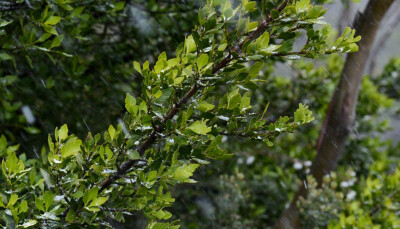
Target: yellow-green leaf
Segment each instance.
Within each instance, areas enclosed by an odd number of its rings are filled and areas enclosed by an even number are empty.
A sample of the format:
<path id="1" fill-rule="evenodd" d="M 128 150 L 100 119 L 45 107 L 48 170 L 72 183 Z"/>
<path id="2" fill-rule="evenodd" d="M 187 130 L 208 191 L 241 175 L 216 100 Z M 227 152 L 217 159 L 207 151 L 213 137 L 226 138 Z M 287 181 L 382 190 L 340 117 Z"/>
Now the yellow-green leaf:
<path id="1" fill-rule="evenodd" d="M 62 146 L 61 150 L 61 154 L 62 158 L 64 158 L 75 155 L 78 151 L 79 152 L 82 141 L 79 139 L 77 138 L 73 138 L 69 140 Z"/>
<path id="2" fill-rule="evenodd" d="M 134 69 L 140 73 L 141 73 L 141 67 L 139 62 L 135 61 L 133 62 L 134 66 Z"/>
<path id="3" fill-rule="evenodd" d="M 61 18 L 62 17 L 56 16 L 50 16 L 46 21 L 44 24 L 49 25 L 55 25 L 60 22 Z"/>
<path id="4" fill-rule="evenodd" d="M 125 103 L 125 107 L 130 114 L 132 115 L 136 115 L 137 110 L 136 105 L 136 99 L 128 93 L 126 95 Z"/>
<path id="5" fill-rule="evenodd" d="M 10 197 L 9 201 L 7 205 L 7 207 L 13 206 L 16 202 L 18 199 L 18 195 L 16 194 L 12 194 Z"/>
<path id="6" fill-rule="evenodd" d="M 211 110 L 214 109 L 215 105 L 207 103 L 206 101 L 202 101 L 197 108 L 199 110 L 203 112 L 206 112 Z"/>
<path id="7" fill-rule="evenodd" d="M 207 66 L 208 60 L 208 55 L 206 54 L 202 54 L 197 60 L 197 66 L 199 70 L 203 68 L 206 64 Z"/>
<path id="8" fill-rule="evenodd" d="M 193 124 L 188 127 L 188 129 L 196 133 L 201 135 L 205 135 L 211 131 L 211 128 L 206 125 L 205 121 L 195 121 Z"/>
<path id="9" fill-rule="evenodd" d="M 96 207 L 100 206 L 105 203 L 108 199 L 108 197 L 99 197 L 95 199 L 90 203 L 91 204 L 87 207 L 91 207 L 96 206 Z"/>
<path id="10" fill-rule="evenodd" d="M 58 135 L 59 141 L 62 141 L 68 137 L 68 128 L 66 124 L 64 124 L 58 131 Z"/>

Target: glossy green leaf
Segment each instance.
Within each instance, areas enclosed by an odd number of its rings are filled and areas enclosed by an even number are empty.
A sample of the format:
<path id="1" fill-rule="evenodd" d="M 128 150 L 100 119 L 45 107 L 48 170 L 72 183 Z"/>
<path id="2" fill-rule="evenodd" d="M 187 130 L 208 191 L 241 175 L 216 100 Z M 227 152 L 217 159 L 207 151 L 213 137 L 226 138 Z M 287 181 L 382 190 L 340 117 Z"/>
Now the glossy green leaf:
<path id="1" fill-rule="evenodd" d="M 196 133 L 201 135 L 205 135 L 211 131 L 211 128 L 207 126 L 205 121 L 196 121 L 190 125 L 187 129 L 188 129 Z"/>
<path id="2" fill-rule="evenodd" d="M 44 23 L 44 24 L 49 25 L 54 25 L 58 24 L 61 20 L 61 17 L 57 16 L 50 16 Z"/>
<path id="3" fill-rule="evenodd" d="M 80 151 L 80 146 L 82 145 L 82 141 L 81 140 L 76 138 L 73 138 L 69 140 L 62 146 L 61 151 L 61 156 L 64 158 L 68 157 L 73 156 L 78 152 Z"/>

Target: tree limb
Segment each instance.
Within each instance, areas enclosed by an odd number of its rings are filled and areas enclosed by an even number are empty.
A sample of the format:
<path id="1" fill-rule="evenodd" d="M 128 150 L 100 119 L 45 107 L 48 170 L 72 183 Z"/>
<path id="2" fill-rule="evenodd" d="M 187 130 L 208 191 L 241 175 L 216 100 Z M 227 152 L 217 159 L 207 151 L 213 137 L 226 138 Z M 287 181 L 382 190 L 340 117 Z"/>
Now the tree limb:
<path id="1" fill-rule="evenodd" d="M 143 155 L 147 149 L 151 147 L 153 143 L 155 143 L 157 139 L 157 132 L 165 130 L 165 125 L 168 120 L 172 119 L 191 98 L 203 87 L 195 83 L 189 91 L 167 112 L 163 118 L 162 122 L 162 126 L 159 126 L 157 131 L 153 129 L 153 130 L 146 140 L 140 145 L 136 149 L 139 154 Z M 118 179 L 127 172 L 135 164 L 136 160 L 128 160 L 122 164 L 118 172 L 109 177 L 99 184 L 100 192 L 110 186 L 114 181 Z M 255 39 L 260 35 L 268 28 L 272 18 L 271 16 L 261 23 L 256 30 L 249 34 L 249 36 L 232 50 L 232 51 L 237 53 L 241 53 L 243 47 L 246 43 Z M 234 59 L 230 52 L 226 57 L 213 67 L 212 74 L 215 74 L 230 63 Z M 288 4 L 289 0 L 285 0 L 278 9 L 280 13 L 285 7 Z"/>

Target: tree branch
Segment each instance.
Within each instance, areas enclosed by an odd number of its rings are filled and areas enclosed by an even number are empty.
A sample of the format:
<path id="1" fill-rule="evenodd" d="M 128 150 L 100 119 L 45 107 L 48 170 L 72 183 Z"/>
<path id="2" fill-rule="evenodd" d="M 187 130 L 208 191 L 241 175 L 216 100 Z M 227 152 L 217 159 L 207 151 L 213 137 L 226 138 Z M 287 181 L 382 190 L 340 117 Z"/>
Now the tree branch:
<path id="1" fill-rule="evenodd" d="M 163 126 L 159 126 L 159 130 L 156 132 L 154 129 L 148 137 L 142 144 L 137 147 L 137 151 L 140 155 L 144 154 L 146 150 L 150 148 L 152 144 L 156 142 L 157 138 L 157 132 L 163 131 L 165 127 L 166 122 L 174 117 L 187 102 L 203 87 L 195 83 L 189 91 L 169 110 L 163 118 L 162 122 Z M 114 181 L 118 179 L 123 175 L 135 164 L 136 160 L 128 160 L 122 164 L 119 171 L 113 175 L 109 177 L 99 184 L 100 192 L 110 186 Z M 261 23 L 256 30 L 251 33 L 248 37 L 233 49 L 234 52 L 241 53 L 243 47 L 246 43 L 255 39 L 265 31 L 268 27 L 272 17 L 269 17 L 268 19 Z M 216 64 L 212 70 L 212 74 L 215 74 L 230 63 L 234 59 L 230 52 L 226 57 L 217 64 Z M 280 13 L 284 8 L 288 4 L 289 0 L 285 0 L 281 5 L 278 10 Z"/>

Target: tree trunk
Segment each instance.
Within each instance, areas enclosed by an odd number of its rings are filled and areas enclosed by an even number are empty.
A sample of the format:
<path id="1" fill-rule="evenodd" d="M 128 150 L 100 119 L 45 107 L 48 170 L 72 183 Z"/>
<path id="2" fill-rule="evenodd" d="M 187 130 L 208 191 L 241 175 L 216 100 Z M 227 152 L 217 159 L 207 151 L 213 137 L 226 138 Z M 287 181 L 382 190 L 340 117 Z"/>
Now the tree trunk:
<path id="1" fill-rule="evenodd" d="M 311 169 L 311 173 L 320 185 L 323 177 L 323 176 L 329 173 L 336 168 L 340 154 L 353 127 L 355 116 L 355 110 L 364 69 L 365 69 L 372 46 L 381 22 L 385 14 L 391 5 L 395 0 L 370 0 L 363 14 L 358 14 L 354 22 L 354 26 L 356 30 L 356 35 L 361 35 L 363 39 L 358 43 L 359 47 L 358 52 L 348 54 L 344 68 L 338 85 L 336 88 L 326 115 L 317 144 L 317 155 L 313 162 Z M 287 229 L 296 228 L 300 228 L 299 222 L 298 211 L 296 204 L 299 197 L 307 195 L 305 186 L 301 185 L 289 208 L 285 210 L 281 217 L 273 228 L 283 228 Z"/>
<path id="2" fill-rule="evenodd" d="M 394 4 L 388 14 L 390 14 L 390 17 L 384 22 L 385 26 L 382 32 L 380 32 L 380 36 L 376 39 L 375 45 L 374 45 L 369 58 L 369 63 L 367 66 L 366 74 L 373 75 L 375 71 L 376 63 L 378 56 L 381 52 L 388 40 L 390 38 L 392 33 L 396 28 L 400 22 L 400 2 L 398 1 L 396 5 Z"/>

